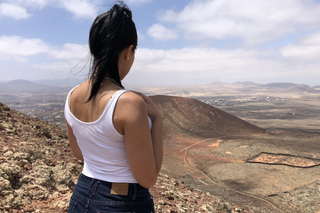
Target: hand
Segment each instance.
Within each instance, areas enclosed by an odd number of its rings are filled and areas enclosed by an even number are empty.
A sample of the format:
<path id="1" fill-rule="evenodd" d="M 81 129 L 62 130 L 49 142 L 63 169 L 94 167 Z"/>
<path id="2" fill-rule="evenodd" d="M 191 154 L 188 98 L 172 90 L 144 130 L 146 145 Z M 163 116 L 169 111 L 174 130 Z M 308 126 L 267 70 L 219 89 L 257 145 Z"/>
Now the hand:
<path id="1" fill-rule="evenodd" d="M 155 105 L 149 97 L 139 92 L 134 92 L 137 94 L 141 96 L 144 100 L 145 101 L 148 115 L 150 116 L 152 121 L 153 121 L 157 118 L 161 117 L 160 114 Z"/>

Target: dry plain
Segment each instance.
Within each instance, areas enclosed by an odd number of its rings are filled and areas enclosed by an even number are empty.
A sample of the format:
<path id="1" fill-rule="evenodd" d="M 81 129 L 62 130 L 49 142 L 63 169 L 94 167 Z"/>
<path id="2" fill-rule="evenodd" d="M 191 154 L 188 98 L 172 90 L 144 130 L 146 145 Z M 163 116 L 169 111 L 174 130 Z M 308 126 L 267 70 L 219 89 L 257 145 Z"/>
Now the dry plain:
<path id="1" fill-rule="evenodd" d="M 297 212 L 308 213 L 320 211 L 320 169 L 318 165 L 320 157 L 320 94 L 319 87 L 309 87 L 304 85 L 280 84 L 259 85 L 252 83 L 244 83 L 226 84 L 219 81 L 213 84 L 200 86 L 173 86 L 133 87 L 128 89 L 141 91 L 149 95 L 165 95 L 166 99 L 152 97 L 164 116 L 164 120 L 167 125 L 165 132 L 164 162 L 162 172 L 167 174 L 190 186 L 206 191 L 240 207 L 248 212 Z M 34 92 L 10 94 L 3 92 L 0 100 L 13 108 L 35 117 L 48 120 L 63 128 L 63 105 L 67 91 L 35 93 Z M 187 99 L 175 98 L 171 97 L 186 97 Z M 203 103 L 210 104 L 212 108 L 208 107 Z M 200 100 L 196 103 L 189 100 Z M 214 119 L 217 114 L 219 119 Z M 219 111 L 224 110 L 227 114 Z"/>
<path id="2" fill-rule="evenodd" d="M 165 90 L 161 87 L 145 90 L 151 94 L 164 94 L 190 97 L 212 105 L 266 130 L 266 133 L 227 133 L 223 135 L 212 134 L 205 137 L 193 134 L 178 134 L 165 141 L 171 149 L 165 150 L 164 165 L 163 170 L 173 176 L 196 187 L 209 192 L 252 212 L 299 212 L 303 213 L 320 212 L 320 95 L 318 90 L 306 91 L 304 87 L 292 87 L 288 85 L 271 85 L 266 88 L 245 85 L 234 85 L 221 84 L 198 87 L 175 87 Z M 189 111 L 190 114 L 197 113 L 196 109 Z M 229 129 L 237 128 L 230 123 Z"/>

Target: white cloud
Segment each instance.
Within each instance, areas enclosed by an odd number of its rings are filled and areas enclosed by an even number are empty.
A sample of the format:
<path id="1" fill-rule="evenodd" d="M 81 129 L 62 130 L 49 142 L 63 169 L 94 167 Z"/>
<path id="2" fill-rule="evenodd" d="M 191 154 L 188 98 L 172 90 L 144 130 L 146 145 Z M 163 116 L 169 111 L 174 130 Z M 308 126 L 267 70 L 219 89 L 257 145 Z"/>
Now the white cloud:
<path id="1" fill-rule="evenodd" d="M 89 53 L 88 45 L 72 44 L 69 43 L 65 44 L 61 47 L 55 47 L 45 43 L 45 42 L 40 39 L 31 38 L 26 38 L 18 36 L 0 36 L 0 59 L 5 60 L 13 59 L 13 60 L 21 62 L 27 61 L 29 57 L 40 54 L 44 54 L 49 56 L 53 59 L 63 61 L 71 61 L 73 60 L 78 61 L 83 59 L 85 60 Z"/>
<path id="2" fill-rule="evenodd" d="M 27 12 L 28 9 L 32 8 L 38 9 L 42 9 L 49 6 L 64 9 L 69 12 L 74 16 L 78 18 L 92 19 L 96 17 L 98 13 L 98 7 L 103 2 L 100 0 L 66 0 L 68 1 L 62 0 L 8 0 L 9 3 L 4 3 L 0 4 L 0 15 L 5 15 L 17 19 L 28 18 L 32 15 Z"/>
<path id="3" fill-rule="evenodd" d="M 69 44 L 64 44 L 62 48 L 49 51 L 49 54 L 55 58 L 58 59 L 68 60 L 73 59 L 82 59 L 88 56 L 89 52 L 88 45 L 73 44 L 67 43 Z"/>
<path id="4" fill-rule="evenodd" d="M 31 7 L 39 9 L 41 9 L 48 5 L 49 3 L 53 1 L 54 0 L 9 0 L 9 2 L 17 4 L 21 6 L 27 7 Z"/>
<path id="5" fill-rule="evenodd" d="M 68 72 L 70 71 L 76 73 L 79 71 L 80 71 L 87 67 L 88 65 L 87 61 L 83 60 L 84 61 L 64 61 L 52 62 L 48 62 L 38 63 L 31 66 L 39 70 L 54 71 L 63 71 Z"/>
<path id="6" fill-rule="evenodd" d="M 301 43 L 309 45 L 320 45 L 320 31 L 317 32 L 307 36 Z"/>
<path id="7" fill-rule="evenodd" d="M 15 70 L 10 73 L 6 73 L 4 78 L 10 79 L 19 77 L 20 78 L 47 78 L 49 75 L 63 78 L 69 75 L 77 75 L 81 70 L 85 70 L 87 74 L 89 62 L 88 52 L 88 45 L 72 44 L 68 43 L 61 46 L 53 46 L 44 42 L 40 39 L 33 39 L 16 36 L 0 36 L 0 61 L 3 68 L 0 72 L 2 76 L 6 71 L 4 70 Z"/>
<path id="8" fill-rule="evenodd" d="M 282 56 L 294 58 L 298 60 L 311 60 L 315 59 L 320 60 L 320 45 L 289 45 L 281 49 Z"/>
<path id="9" fill-rule="evenodd" d="M 86 77 L 88 74 L 90 62 L 89 64 L 87 60 L 81 60 L 71 59 L 73 60 L 61 61 L 47 61 L 40 63 L 35 63 L 31 65 L 31 69 L 33 72 L 37 72 L 41 71 L 41 75 L 43 75 L 42 79 L 47 77 L 47 75 L 51 75 L 60 78 L 65 78 L 69 76 L 80 77 Z M 45 74 L 42 73 L 47 73 Z"/>
<path id="10" fill-rule="evenodd" d="M 145 40 L 146 36 L 142 33 L 140 32 L 142 31 L 137 30 L 138 40 L 138 42 L 141 41 Z M 139 45 L 139 44 L 138 43 L 138 45 Z"/>
<path id="11" fill-rule="evenodd" d="M 90 65 L 89 56 L 89 52 L 88 45 L 72 44 L 68 43 L 63 45 L 62 47 L 52 47 L 45 53 L 51 57 L 44 61 L 39 64 L 39 61 L 35 62 L 32 66 L 33 69 L 54 72 L 58 72 L 62 75 L 65 72 L 65 76 L 70 75 L 75 75 L 83 70 L 89 70 L 88 66 Z"/>
<path id="12" fill-rule="evenodd" d="M 137 52 L 135 68 L 148 70 L 151 72 L 199 72 L 199 71 L 206 72 L 216 71 L 215 72 L 237 71 L 241 67 L 248 67 L 257 63 L 267 63 L 259 58 L 260 53 L 253 51 L 248 51 L 240 49 L 238 50 L 221 50 L 213 48 L 188 48 L 164 50 L 158 50 L 139 48 Z"/>
<path id="13" fill-rule="evenodd" d="M 0 16 L 7 16 L 16 19 L 25 19 L 30 17 L 31 15 L 27 10 L 34 9 L 42 9 L 46 7 L 53 7 L 63 9 L 72 14 L 75 18 L 94 19 L 98 14 L 99 10 L 102 6 L 106 4 L 104 0 L 4 0 L 5 2 L 0 4 Z M 151 0 L 128 0 L 128 3 L 135 5 L 139 5 L 145 3 L 153 1 Z"/>
<path id="14" fill-rule="evenodd" d="M 153 0 L 127 0 L 126 2 L 130 5 L 128 6 L 132 5 L 136 5 L 150 2 Z"/>
<path id="15" fill-rule="evenodd" d="M 320 61 L 320 31 L 319 31 L 308 36 L 302 40 L 297 44 L 290 44 L 280 49 L 281 54 L 285 57 L 292 58 L 296 60 L 316 60 Z"/>
<path id="16" fill-rule="evenodd" d="M 149 28 L 147 32 L 149 36 L 150 36 L 156 40 L 161 41 L 172 40 L 177 38 L 180 36 L 173 30 L 169 29 L 164 26 L 160 24 L 154 24 Z"/>
<path id="17" fill-rule="evenodd" d="M 60 0 L 60 3 L 66 10 L 71 12 L 74 16 L 84 18 L 94 18 L 96 17 L 98 12 L 97 9 L 96 4 L 94 4 L 94 2 L 87 0 L 70 0 L 66 1 L 64 0 Z"/>
<path id="18" fill-rule="evenodd" d="M 41 63 L 35 64 L 31 67 L 38 69 L 45 70 L 66 70 L 70 69 L 70 65 L 66 62 L 47 62 L 45 63 Z"/>
<path id="19" fill-rule="evenodd" d="M 26 9 L 18 5 L 16 5 L 8 3 L 1 3 L 0 6 L 0 17 L 2 16 L 6 16 L 12 18 L 16 20 L 25 19 L 27 19 L 32 16 L 32 15 L 28 13 Z"/>
<path id="20" fill-rule="evenodd" d="M 204 84 L 219 80 L 227 82 L 247 81 L 249 80 L 260 83 L 266 83 L 278 81 L 293 81 L 297 82 L 297 79 L 304 80 L 307 75 L 310 82 L 299 82 L 302 83 L 310 83 L 315 84 L 312 79 L 320 78 L 319 68 L 320 62 L 315 61 L 306 66 L 298 61 L 293 61 L 282 60 L 273 56 L 276 52 L 269 51 L 269 54 L 256 50 L 247 50 L 243 49 L 229 50 L 224 50 L 213 48 L 188 48 L 164 50 L 150 49 L 141 48 L 137 49 L 135 62 L 131 73 L 125 81 L 129 84 L 135 84 L 138 82 L 142 84 L 148 83 L 151 84 L 187 84 Z"/>
<path id="21" fill-rule="evenodd" d="M 25 38 L 18 36 L 1 36 L 0 39 L 0 58 L 4 59 L 5 58 L 10 59 L 8 58 L 13 58 L 18 57 L 20 61 L 21 60 L 23 59 L 20 57 L 25 57 L 47 52 L 49 50 L 49 46 L 44 42 L 40 39 L 31 39 Z"/>
<path id="22" fill-rule="evenodd" d="M 298 32 L 304 30 L 317 29 L 320 23 L 320 2 L 311 0 L 270 0 L 266 1 L 262 0 L 207 0 L 205 1 L 193 1 L 180 12 L 175 12 L 170 10 L 160 13 L 159 20 L 163 23 L 167 22 L 175 25 L 187 38 L 196 39 L 217 39 L 240 38 L 247 44 L 254 44 L 276 39 L 293 32 Z"/>

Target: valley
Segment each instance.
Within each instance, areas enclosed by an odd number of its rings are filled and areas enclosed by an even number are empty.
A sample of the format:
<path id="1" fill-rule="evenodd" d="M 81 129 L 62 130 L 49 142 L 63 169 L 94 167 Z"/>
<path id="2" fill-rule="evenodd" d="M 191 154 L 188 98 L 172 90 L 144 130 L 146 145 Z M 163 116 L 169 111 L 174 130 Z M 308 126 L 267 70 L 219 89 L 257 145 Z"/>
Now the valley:
<path id="1" fill-rule="evenodd" d="M 247 212 L 320 212 L 320 168 L 317 163 L 320 159 L 320 92 L 318 87 L 311 88 L 302 85 L 274 84 L 267 85 L 247 84 L 225 84 L 221 83 L 198 86 L 174 86 L 134 87 L 129 89 L 140 91 L 151 96 L 163 116 L 165 126 L 164 135 L 164 161 L 162 169 L 162 173 L 174 178 L 189 186 L 205 191 L 226 201 L 235 204 Z M 63 108 L 66 95 L 70 88 L 65 88 L 55 92 L 42 90 L 41 93 L 26 92 L 10 93 L 0 90 L 0 101 L 25 114 L 45 120 L 64 129 Z"/>

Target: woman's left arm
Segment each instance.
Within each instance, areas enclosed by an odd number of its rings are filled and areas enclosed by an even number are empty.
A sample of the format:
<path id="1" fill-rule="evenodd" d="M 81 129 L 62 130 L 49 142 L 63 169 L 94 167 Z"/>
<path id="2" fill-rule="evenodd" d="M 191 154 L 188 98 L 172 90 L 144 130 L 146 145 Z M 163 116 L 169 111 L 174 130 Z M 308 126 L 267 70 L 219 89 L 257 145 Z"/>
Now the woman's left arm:
<path id="1" fill-rule="evenodd" d="M 155 184 L 161 168 L 163 151 L 162 150 L 162 121 L 161 116 L 150 99 L 148 97 L 131 92 L 125 92 L 119 99 L 114 112 L 114 125 L 119 132 L 124 134 L 125 137 L 126 151 L 131 170 L 133 175 L 140 185 L 146 188 L 150 188 Z M 150 130 L 148 120 L 148 114 L 153 122 L 151 132 Z"/>
<path id="2" fill-rule="evenodd" d="M 155 105 L 149 97 L 141 93 L 135 92 L 139 95 L 144 99 L 146 106 L 148 115 L 149 115 L 152 121 L 151 137 L 152 139 L 154 156 L 155 158 L 157 171 L 159 174 L 162 165 L 163 155 L 163 128 L 162 117 Z"/>

